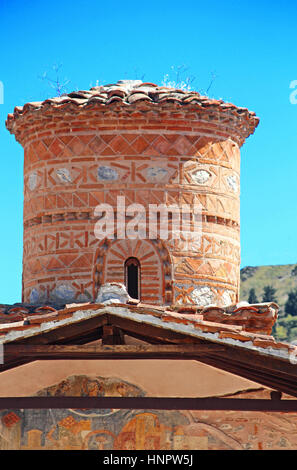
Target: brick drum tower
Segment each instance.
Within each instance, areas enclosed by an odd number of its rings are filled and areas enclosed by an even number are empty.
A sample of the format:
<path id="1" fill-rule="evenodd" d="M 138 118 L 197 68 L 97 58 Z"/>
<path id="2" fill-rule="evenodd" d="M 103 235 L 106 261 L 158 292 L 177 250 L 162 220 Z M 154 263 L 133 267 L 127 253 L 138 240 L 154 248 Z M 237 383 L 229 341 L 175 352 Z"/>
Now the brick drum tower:
<path id="1" fill-rule="evenodd" d="M 238 302 L 240 263 L 240 147 L 258 124 L 258 118 L 246 109 L 202 96 L 197 92 L 161 87 L 154 84 L 126 80 L 113 85 L 105 85 L 18 107 L 8 117 L 6 126 L 24 148 L 24 209 L 23 302 L 36 303 L 62 303 L 95 301 L 99 287 L 108 282 L 125 283 L 131 296 L 149 304 L 186 304 L 224 306 Z M 106 204 L 114 209 L 115 220 L 119 220 L 119 195 L 127 206 L 137 204 L 146 210 L 150 204 L 180 207 L 184 205 L 201 208 L 201 237 L 199 242 L 185 240 L 182 233 L 178 238 L 144 237 L 129 239 L 114 232 L 114 237 L 97 238 L 94 232 L 95 224 L 100 220 L 96 206 Z M 124 222 L 126 226 L 132 218 L 131 213 L 126 213 Z M 148 210 L 141 222 L 148 228 Z M 175 228 L 175 220 L 169 213 L 169 224 Z M 194 226 L 192 218 L 188 227 Z"/>

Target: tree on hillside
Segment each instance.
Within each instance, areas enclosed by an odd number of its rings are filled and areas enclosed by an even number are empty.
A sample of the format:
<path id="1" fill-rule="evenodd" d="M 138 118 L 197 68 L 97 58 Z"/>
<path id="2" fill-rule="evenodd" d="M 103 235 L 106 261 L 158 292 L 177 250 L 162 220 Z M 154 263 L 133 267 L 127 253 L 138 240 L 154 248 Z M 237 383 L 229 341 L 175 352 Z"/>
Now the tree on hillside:
<path id="1" fill-rule="evenodd" d="M 251 288 L 249 292 L 248 302 L 251 304 L 259 303 L 258 302 L 258 300 L 255 292 L 255 288 Z"/>
<path id="2" fill-rule="evenodd" d="M 297 289 L 293 290 L 288 293 L 288 298 L 285 305 L 285 312 L 288 313 L 286 314 L 297 315 Z"/>
<path id="3" fill-rule="evenodd" d="M 265 286 L 263 292 L 262 302 L 277 302 L 276 295 L 275 297 L 276 291 L 277 290 L 273 287 L 269 285 L 267 286 Z"/>
<path id="4" fill-rule="evenodd" d="M 252 287 L 249 292 L 249 296 L 248 301 L 249 304 L 257 304 L 259 302 L 257 298 L 255 289 Z"/>
<path id="5" fill-rule="evenodd" d="M 293 276 L 297 276 L 297 265 L 292 269 L 291 274 Z"/>

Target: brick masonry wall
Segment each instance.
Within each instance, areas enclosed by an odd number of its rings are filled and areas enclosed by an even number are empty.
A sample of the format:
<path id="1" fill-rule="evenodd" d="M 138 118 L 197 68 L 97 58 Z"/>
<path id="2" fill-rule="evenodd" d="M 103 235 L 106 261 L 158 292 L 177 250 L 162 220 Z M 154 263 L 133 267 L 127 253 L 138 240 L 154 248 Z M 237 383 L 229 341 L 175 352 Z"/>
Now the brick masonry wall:
<path id="1" fill-rule="evenodd" d="M 70 113 L 48 110 L 31 122 L 24 121 L 23 129 L 19 123 L 18 139 L 24 147 L 24 242 L 23 265 L 23 301 L 35 303 L 53 301 L 87 301 L 95 299 L 98 288 L 104 282 L 123 281 L 125 257 L 136 256 L 140 259 L 142 276 L 141 283 L 142 300 L 151 303 L 189 303 L 226 305 L 238 301 L 240 254 L 239 221 L 240 153 L 239 148 L 242 142 L 233 127 L 203 120 L 195 113 L 188 111 L 173 113 L 169 111 L 147 112 L 104 111 L 84 110 L 74 116 Z M 117 196 L 125 196 L 127 205 L 137 202 L 147 208 L 149 204 L 200 204 L 202 208 L 202 237 L 200 245 L 185 244 L 183 240 L 144 240 L 138 243 L 127 240 L 97 240 L 93 230 L 97 219 L 94 214 L 95 206 L 104 202 L 116 208 Z"/>

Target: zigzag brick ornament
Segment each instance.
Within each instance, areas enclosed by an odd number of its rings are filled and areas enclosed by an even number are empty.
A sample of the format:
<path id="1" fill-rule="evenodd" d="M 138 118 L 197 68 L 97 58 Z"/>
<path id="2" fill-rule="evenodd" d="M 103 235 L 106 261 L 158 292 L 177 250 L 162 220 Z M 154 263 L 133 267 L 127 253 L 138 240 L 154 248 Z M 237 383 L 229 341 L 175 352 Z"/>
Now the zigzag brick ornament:
<path id="1" fill-rule="evenodd" d="M 32 304 L 83 302 L 94 302 L 100 288 L 105 283 L 135 283 L 134 291 L 143 303 L 160 305 L 189 305 L 226 307 L 239 301 L 240 247 L 240 148 L 248 136 L 253 133 L 259 121 L 253 112 L 219 100 L 210 99 L 195 92 L 162 87 L 149 83 L 128 80 L 109 85 L 101 86 L 18 107 L 7 117 L 6 126 L 24 148 L 24 208 L 23 301 Z M 176 228 L 173 215 L 167 217 L 172 237 L 148 236 L 149 205 L 163 205 L 200 207 L 201 231 L 199 239 L 186 239 L 181 231 L 176 239 L 172 234 Z M 133 240 L 114 231 L 113 236 L 100 239 L 96 236 L 95 227 L 99 219 L 96 208 L 102 204 L 112 207 L 115 220 L 119 220 L 119 197 L 124 198 L 126 207 L 137 204 L 145 209 L 143 223 L 147 235 Z M 125 227 L 131 220 L 131 215 L 125 213 Z M 190 231 L 193 227 L 193 217 L 189 223 Z"/>
<path id="2" fill-rule="evenodd" d="M 7 117 L 6 126 L 24 148 L 24 204 L 23 297 L 21 302 L 0 305 L 0 371 L 4 374 L 0 384 L 0 449 L 127 450 L 204 450 L 296 448 L 296 404 L 297 390 L 297 345 L 277 340 L 273 335 L 279 308 L 275 302 L 251 304 L 239 301 L 240 257 L 240 148 L 260 122 L 253 112 L 189 91 L 159 86 L 137 80 L 126 80 L 18 107 Z"/>

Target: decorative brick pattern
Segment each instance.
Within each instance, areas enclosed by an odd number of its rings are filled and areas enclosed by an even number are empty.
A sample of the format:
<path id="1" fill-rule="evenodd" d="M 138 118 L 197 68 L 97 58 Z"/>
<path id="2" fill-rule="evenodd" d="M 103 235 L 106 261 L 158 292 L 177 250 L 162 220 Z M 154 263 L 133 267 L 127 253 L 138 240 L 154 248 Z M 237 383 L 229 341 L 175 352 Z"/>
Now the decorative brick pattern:
<path id="1" fill-rule="evenodd" d="M 127 205 L 136 203 L 148 208 L 149 204 L 196 204 L 200 205 L 202 212 L 202 243 L 187 242 L 183 239 L 167 239 L 166 244 L 170 266 L 170 279 L 165 279 L 160 255 L 155 253 L 152 283 L 160 281 L 158 286 L 152 285 L 150 296 L 143 290 L 146 302 L 200 302 L 198 292 L 206 292 L 206 286 L 210 291 L 209 297 L 218 305 L 223 306 L 230 301 L 234 303 L 238 300 L 240 256 L 239 219 L 240 147 L 259 121 L 254 114 L 219 101 L 206 101 L 198 94 L 187 94 L 157 89 L 155 85 L 142 86 L 138 82 L 131 85 L 120 84 L 112 88 L 82 92 L 82 107 L 71 94 L 63 100 L 49 100 L 41 104 L 16 108 L 14 115 L 8 117 L 7 126 L 24 147 L 24 244 L 23 267 L 23 301 L 57 301 L 65 294 L 68 301 L 85 301 L 94 300 L 99 283 L 98 254 L 102 242 L 94 237 L 95 207 L 104 202 L 116 209 L 117 196 L 125 196 Z M 101 268 L 102 278 L 123 280 L 124 273 L 121 255 L 111 271 L 110 264 L 116 262 L 108 253 Z M 138 87 L 147 98 L 139 101 Z M 116 241 L 114 247 L 120 248 L 120 242 Z M 125 246 L 126 253 L 134 251 Z M 144 287 L 147 282 L 145 277 L 142 281 Z M 164 286 L 170 282 L 170 289 Z"/>
<path id="2" fill-rule="evenodd" d="M 100 285 L 109 282 L 125 283 L 124 265 L 126 260 L 131 257 L 137 258 L 140 262 L 141 278 L 141 287 L 140 285 L 141 300 L 149 304 L 160 304 L 172 302 L 172 277 L 170 256 L 165 244 L 161 241 L 135 240 L 116 240 L 112 242 L 106 239 L 100 246 L 96 254 L 96 260 L 94 274 L 95 297 Z"/>

